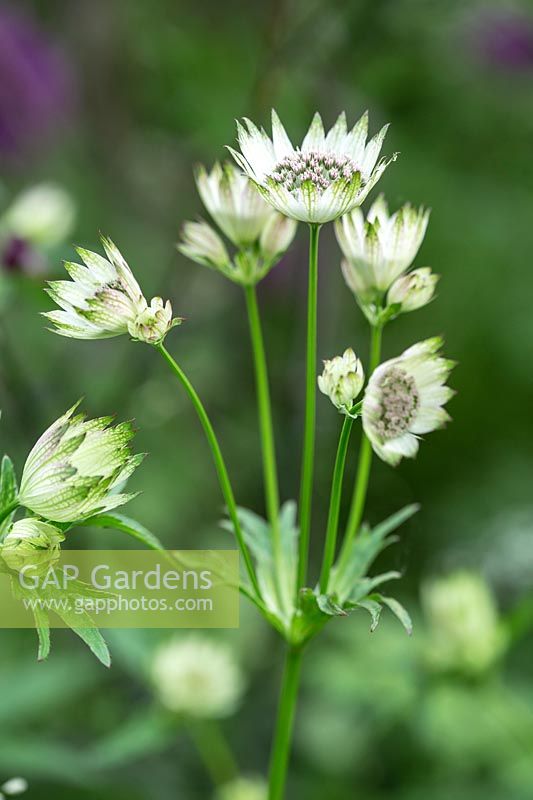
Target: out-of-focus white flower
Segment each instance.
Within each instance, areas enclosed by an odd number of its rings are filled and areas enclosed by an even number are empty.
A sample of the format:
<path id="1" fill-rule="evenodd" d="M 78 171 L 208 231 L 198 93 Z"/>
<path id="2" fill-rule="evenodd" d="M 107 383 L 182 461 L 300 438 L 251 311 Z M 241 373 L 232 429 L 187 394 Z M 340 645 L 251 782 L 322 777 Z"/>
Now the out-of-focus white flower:
<path id="1" fill-rule="evenodd" d="M 196 262 L 224 272 L 231 269 L 231 260 L 225 245 L 218 233 L 207 222 L 201 221 L 199 222 L 184 222 L 181 233 L 182 241 L 178 245 L 178 250 Z"/>
<path id="2" fill-rule="evenodd" d="M 171 641 L 161 647 L 155 656 L 152 668 L 152 677 L 155 689 L 162 704 L 172 711 L 192 716 L 207 718 L 217 718 L 232 715 L 238 706 L 244 690 L 244 677 L 229 648 L 224 644 L 199 635 L 193 635 Z"/>
<path id="3" fill-rule="evenodd" d="M 218 789 L 215 795 L 215 800 L 267 800 L 268 794 L 268 786 L 262 778 L 240 777 L 225 784 Z"/>
<path id="4" fill-rule="evenodd" d="M 427 655 L 430 665 L 441 670 L 458 670 L 470 674 L 479 674 L 491 667 L 502 653 L 507 639 L 499 620 L 495 600 L 488 584 L 480 575 L 466 571 L 460 571 L 444 577 L 431 580 L 423 586 L 422 600 L 429 627 L 429 636 Z"/>
<path id="5" fill-rule="evenodd" d="M 383 363 L 372 373 L 363 398 L 362 415 L 364 430 L 378 456 L 393 466 L 397 465 L 403 457 L 413 457 L 417 454 L 419 436 L 441 427 L 449 420 L 449 415 L 442 406 L 455 394 L 445 383 L 455 363 L 437 355 L 443 343 L 439 336 L 416 344 L 397 357 Z"/>
<path id="6" fill-rule="evenodd" d="M 344 277 L 349 287 L 363 304 L 373 302 L 389 288 L 395 279 L 410 267 L 423 241 L 429 218 L 429 211 L 422 208 L 416 209 L 407 204 L 390 216 L 384 196 L 380 196 L 370 208 L 366 220 L 361 210 L 356 209 L 336 222 L 335 229 L 338 242 L 345 257 L 342 266 Z"/>
<path id="7" fill-rule="evenodd" d="M 368 117 L 366 112 L 349 132 L 344 111 L 326 136 L 320 115 L 316 113 L 300 148 L 293 146 L 277 114 L 272 111 L 272 139 L 246 118 L 244 126 L 238 123 L 238 141 L 241 152 L 228 148 L 248 177 L 255 183 L 265 199 L 282 214 L 303 222 L 322 224 L 335 219 L 361 204 L 393 158 L 377 161 L 388 126 L 383 127 L 379 133 L 367 143 Z"/>
<path id="8" fill-rule="evenodd" d="M 24 793 L 28 788 L 28 783 L 23 777 L 14 777 L 0 786 L 0 800 L 4 800 L 4 796 L 12 796 Z"/>
<path id="9" fill-rule="evenodd" d="M 405 275 L 400 276 L 392 285 L 387 294 L 387 306 L 399 304 L 401 313 L 413 311 L 426 305 L 432 300 L 439 277 L 439 276 L 433 273 L 429 267 L 416 269 Z"/>
<path id="10" fill-rule="evenodd" d="M 68 262 L 64 265 L 72 280 L 49 282 L 47 292 L 54 301 L 62 310 L 43 313 L 43 316 L 52 322 L 54 332 L 67 337 L 83 339 L 102 339 L 127 334 L 132 326 L 134 330 L 138 319 L 148 310 L 148 304 L 131 270 L 118 249 L 109 238 L 102 237 L 102 243 L 108 259 L 79 247 L 77 251 L 85 265 Z M 165 318 L 173 313 L 169 303 L 165 308 Z M 172 320 L 166 331 L 181 320 Z M 156 307 L 160 298 L 156 298 Z"/>
<path id="11" fill-rule="evenodd" d="M 275 263 L 284 252 L 288 249 L 294 238 L 297 228 L 297 223 L 296 221 L 276 212 L 271 212 L 268 220 L 261 234 L 259 241 L 259 248 L 262 258 L 270 264 Z"/>
<path id="12" fill-rule="evenodd" d="M 148 307 L 137 316 L 135 320 L 128 325 L 129 332 L 133 339 L 154 345 L 161 343 L 171 328 L 182 323 L 182 319 L 172 317 L 172 307 L 169 300 L 165 304 L 161 297 L 154 297 Z"/>
<path id="13" fill-rule="evenodd" d="M 134 434 L 131 423 L 127 422 L 111 427 L 112 416 L 88 420 L 81 414 L 74 415 L 77 403 L 48 428 L 37 442 L 29 454 L 24 467 L 18 500 L 20 504 L 46 519 L 56 522 L 70 522 L 112 509 L 129 501 L 136 495 L 114 493 L 130 476 L 143 459 L 143 455 L 132 455 L 129 444 Z"/>
<path id="14" fill-rule="evenodd" d="M 19 570 L 26 564 L 31 562 L 36 563 L 44 568 L 59 557 L 64 534 L 51 524 L 35 518 L 26 518 L 12 524 L 0 548 L 1 556 L 11 569 Z"/>
<path id="15" fill-rule="evenodd" d="M 39 184 L 28 189 L 19 194 L 4 214 L 0 222 L 0 227 L 9 234 L 20 238 L 38 247 L 51 247 L 63 242 L 73 229 L 76 216 L 76 208 L 72 196 L 60 186 L 53 184 Z"/>
<path id="16" fill-rule="evenodd" d="M 273 210 L 263 199 L 254 184 L 231 163 L 216 163 L 209 174 L 202 165 L 197 169 L 196 182 L 201 199 L 209 213 L 218 226 L 231 242 L 238 247 L 250 246 L 259 238 Z"/>
<path id="17" fill-rule="evenodd" d="M 334 406 L 345 413 L 349 412 L 361 390 L 364 383 L 364 372 L 362 364 L 352 349 L 348 347 L 341 356 L 337 356 L 330 360 L 325 360 L 323 373 L 318 376 L 318 386 L 321 392 L 329 397 Z"/>

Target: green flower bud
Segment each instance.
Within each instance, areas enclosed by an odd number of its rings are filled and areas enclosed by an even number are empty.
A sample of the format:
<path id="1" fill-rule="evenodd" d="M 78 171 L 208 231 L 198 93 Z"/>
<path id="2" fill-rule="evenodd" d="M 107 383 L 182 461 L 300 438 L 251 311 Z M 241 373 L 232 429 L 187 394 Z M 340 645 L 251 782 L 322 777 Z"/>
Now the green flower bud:
<path id="1" fill-rule="evenodd" d="M 49 523 L 33 518 L 26 518 L 13 523 L 8 532 L 1 547 L 0 553 L 5 562 L 11 569 L 19 571 L 27 564 L 36 565 L 44 570 L 48 569 L 51 563 L 58 559 L 60 554 L 61 544 L 65 537 L 62 532 Z"/>
<path id="2" fill-rule="evenodd" d="M 362 364 L 352 349 L 348 348 L 343 355 L 324 361 L 324 370 L 318 378 L 318 386 L 321 392 L 329 397 L 334 406 L 345 413 L 349 412 L 361 390 L 364 383 L 364 372 Z"/>

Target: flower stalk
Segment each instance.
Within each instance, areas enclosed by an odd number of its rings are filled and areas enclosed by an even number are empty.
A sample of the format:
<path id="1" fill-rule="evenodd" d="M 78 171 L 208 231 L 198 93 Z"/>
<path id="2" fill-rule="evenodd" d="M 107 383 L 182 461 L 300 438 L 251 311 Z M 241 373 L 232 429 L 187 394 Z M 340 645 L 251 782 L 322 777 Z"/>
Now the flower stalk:
<path id="1" fill-rule="evenodd" d="M 279 489 L 271 404 L 267 366 L 263 336 L 255 286 L 246 286 L 245 294 L 254 361 L 260 433 L 261 437 L 263 466 L 267 514 L 272 532 L 274 557 L 276 564 L 276 573 L 279 577 L 283 572 L 281 535 L 279 521 Z M 285 601 L 291 599 L 280 596 L 280 601 L 283 605 Z M 282 595 L 283 587 L 278 584 L 278 592 Z"/>
<path id="2" fill-rule="evenodd" d="M 300 494 L 300 538 L 299 542 L 298 587 L 304 586 L 306 581 L 311 522 L 315 440 L 316 398 L 317 327 L 318 258 L 318 248 L 320 225 L 310 223 L 308 296 L 307 319 L 306 393 L 305 398 L 305 421 Z"/>
<path id="3" fill-rule="evenodd" d="M 335 558 L 338 529 L 343 479 L 348 446 L 354 420 L 352 416 L 346 414 L 342 427 L 336 457 L 332 482 L 331 493 L 322 566 L 320 578 L 320 594 L 327 594 L 330 572 Z"/>
<path id="4" fill-rule="evenodd" d="M 193 404 L 202 425 L 212 453 L 221 488 L 235 532 L 239 548 L 244 561 L 245 567 L 256 595 L 260 598 L 261 594 L 249 552 L 245 542 L 241 526 L 239 521 L 237 507 L 232 487 L 228 473 L 216 435 L 208 415 L 195 389 L 183 371 L 167 350 L 162 342 L 155 346 L 174 374 L 180 381 Z"/>
<path id="5" fill-rule="evenodd" d="M 358 464 L 353 496 L 345 535 L 339 561 L 343 565 L 350 552 L 351 545 L 359 529 L 364 511 L 372 460 L 372 446 L 367 436 L 362 431 Z M 369 377 L 378 365 L 381 357 L 382 337 L 383 326 L 374 324 L 371 328 L 371 335 L 369 369 Z"/>
<path id="6" fill-rule="evenodd" d="M 283 800 L 291 744 L 294 719 L 300 680 L 302 653 L 301 648 L 290 648 L 287 652 L 284 670 L 275 732 L 271 756 L 269 779 L 269 800 Z"/>

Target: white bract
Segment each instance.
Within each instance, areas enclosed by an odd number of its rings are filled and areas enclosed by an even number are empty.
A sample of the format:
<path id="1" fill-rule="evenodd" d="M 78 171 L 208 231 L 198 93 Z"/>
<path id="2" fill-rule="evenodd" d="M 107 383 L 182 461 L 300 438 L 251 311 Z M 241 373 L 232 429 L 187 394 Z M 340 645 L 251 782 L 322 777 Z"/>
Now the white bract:
<path id="1" fill-rule="evenodd" d="M 66 261 L 65 268 L 73 280 L 49 282 L 47 292 L 62 310 L 49 312 L 42 314 L 54 324 L 53 332 L 67 337 L 83 339 L 103 339 L 130 333 L 135 338 L 153 345 L 151 339 L 143 339 L 143 325 L 137 326 L 137 320 L 148 310 L 148 304 L 131 270 L 120 252 L 110 239 L 102 236 L 102 243 L 108 259 L 82 248 L 76 249 L 84 265 Z M 172 318 L 172 310 L 169 302 L 166 307 L 165 315 L 169 320 L 165 333 L 182 320 Z"/>
<path id="2" fill-rule="evenodd" d="M 172 318 L 172 307 L 169 300 L 165 304 L 161 297 L 154 297 L 149 305 L 137 316 L 135 320 L 128 325 L 128 331 L 133 339 L 154 345 L 161 343 L 170 329 L 175 326 L 181 323 L 182 319 Z"/>
<path id="3" fill-rule="evenodd" d="M 238 141 L 241 153 L 228 148 L 237 162 L 270 204 L 281 213 L 298 221 L 321 224 L 335 219 L 361 204 L 393 158 L 378 160 L 387 129 L 387 125 L 367 143 L 368 117 L 365 113 L 349 132 L 345 114 L 341 114 L 331 130 L 326 135 L 320 115 L 316 113 L 300 148 L 293 146 L 277 114 L 272 111 L 272 139 L 247 118 L 244 126 L 238 123 Z"/>
<path id="4" fill-rule="evenodd" d="M 154 686 L 161 703 L 171 711 L 197 717 L 208 718 L 218 718 L 231 715 L 236 710 L 244 690 L 244 679 L 240 668 L 236 662 L 229 647 L 208 637 L 195 634 L 171 641 L 161 646 L 155 656 L 152 668 L 152 677 Z"/>
<path id="5" fill-rule="evenodd" d="M 403 457 L 415 457 L 419 446 L 419 436 L 443 426 L 450 418 L 443 406 L 453 395 L 453 391 L 445 383 L 455 363 L 437 355 L 443 343 L 439 336 L 416 344 L 397 357 L 383 363 L 372 373 L 363 398 L 362 415 L 364 430 L 378 456 L 393 466 L 397 465 Z"/>
<path id="6" fill-rule="evenodd" d="M 349 412 L 361 390 L 364 383 L 364 372 L 362 364 L 352 349 L 348 347 L 341 356 L 337 356 L 330 360 L 324 360 L 324 370 L 318 378 L 318 386 L 321 392 L 329 397 L 334 406 L 345 413 Z"/>
<path id="7" fill-rule="evenodd" d="M 335 228 L 337 239 L 345 258 L 342 264 L 343 273 L 347 284 L 362 303 L 374 302 L 381 295 L 388 290 L 392 283 L 410 267 L 423 241 L 429 218 L 429 211 L 422 208 L 416 209 L 407 203 L 390 217 L 385 199 L 381 195 L 371 207 L 366 218 L 360 209 L 355 209 L 336 223 Z"/>
<path id="8" fill-rule="evenodd" d="M 259 238 L 272 213 L 271 207 L 265 202 L 253 183 L 231 163 L 216 163 L 209 174 L 202 165 L 197 169 L 196 182 L 202 202 L 217 225 L 236 247 L 249 246 Z"/>
<path id="9" fill-rule="evenodd" d="M 215 800 L 267 800 L 268 794 L 268 786 L 262 778 L 240 777 L 224 784 L 219 788 L 215 795 Z"/>
<path id="10" fill-rule="evenodd" d="M 438 280 L 439 276 L 433 273 L 429 267 L 414 269 L 413 271 L 401 276 L 393 283 L 387 294 L 387 306 L 399 304 L 401 313 L 410 312 L 422 307 L 429 303 L 433 298 Z"/>
<path id="11" fill-rule="evenodd" d="M 24 191 L 17 196 L 0 221 L 0 229 L 12 235 L 25 240 L 38 247 L 52 247 L 62 242 L 69 234 L 73 227 L 76 215 L 76 207 L 71 195 L 62 188 L 54 184 L 39 184 Z"/>
<path id="12" fill-rule="evenodd" d="M 26 564 L 30 562 L 36 562 L 44 567 L 59 556 L 64 534 L 51 524 L 35 518 L 27 518 L 15 522 L 11 526 L 1 546 L 0 552 L 2 557 L 11 569 L 19 570 Z"/>
<path id="13" fill-rule="evenodd" d="M 273 210 L 263 199 L 253 182 L 245 175 L 241 174 L 233 164 L 227 163 L 222 165 L 216 164 L 210 174 L 203 167 L 199 168 L 196 178 L 200 195 L 208 211 L 221 230 L 237 248 L 235 256 L 231 257 L 224 242 L 217 232 L 206 222 L 187 222 L 183 225 L 179 250 L 192 260 L 215 269 L 240 285 L 254 285 L 268 273 L 292 242 L 297 228 L 297 223 Z"/>
<path id="14" fill-rule="evenodd" d="M 24 467 L 18 500 L 20 504 L 46 519 L 57 522 L 70 522 L 112 509 L 129 501 L 135 495 L 114 493 L 130 476 L 143 459 L 143 455 L 132 455 L 129 445 L 134 433 L 131 423 L 127 422 L 111 427 L 112 417 L 108 417 L 86 420 L 83 414 L 74 415 L 76 404 L 48 428 L 37 442 L 28 456 Z"/>
<path id="15" fill-rule="evenodd" d="M 429 627 L 429 637 L 427 655 L 431 665 L 438 669 L 445 670 L 456 669 L 472 674 L 480 673 L 491 667 L 501 654 L 505 644 L 505 635 L 499 619 L 496 603 L 490 588 L 479 574 L 462 571 L 429 581 L 423 588 L 422 600 Z"/>

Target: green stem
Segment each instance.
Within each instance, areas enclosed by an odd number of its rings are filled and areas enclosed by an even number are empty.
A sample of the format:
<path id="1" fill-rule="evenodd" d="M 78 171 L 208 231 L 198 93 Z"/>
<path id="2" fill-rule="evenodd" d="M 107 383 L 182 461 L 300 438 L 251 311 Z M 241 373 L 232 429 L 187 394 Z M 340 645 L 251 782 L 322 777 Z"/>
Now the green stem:
<path id="1" fill-rule="evenodd" d="M 251 583 L 259 599 L 261 594 L 249 552 L 245 542 L 238 516 L 237 508 L 233 491 L 227 470 L 215 432 L 205 409 L 196 391 L 183 371 L 162 344 L 158 344 L 157 348 L 175 375 L 179 379 L 193 404 L 202 425 L 212 453 L 221 488 L 235 532 L 238 543 Z"/>
<path id="2" fill-rule="evenodd" d="M 331 489 L 330 502 L 323 559 L 320 581 L 320 592 L 323 594 L 327 592 L 330 572 L 335 557 L 343 479 L 348 445 L 354 419 L 346 414 L 340 434 L 334 469 Z"/>
<path id="3" fill-rule="evenodd" d="M 318 245 L 320 226 L 316 224 L 310 224 L 308 297 L 307 324 L 306 392 L 305 407 L 305 420 L 300 497 L 300 538 L 299 542 L 298 587 L 304 586 L 306 581 L 311 521 L 314 459 L 315 437 L 316 397 L 317 324 L 318 253 Z"/>
<path id="4" fill-rule="evenodd" d="M 262 452 L 266 507 L 272 533 L 274 559 L 276 566 L 276 575 L 280 575 L 283 568 L 282 557 L 282 547 L 279 520 L 279 490 L 274 436 L 268 374 L 263 336 L 255 286 L 245 286 L 245 293 L 251 338 L 253 351 Z"/>
<path id="5" fill-rule="evenodd" d="M 3 523 L 6 518 L 14 511 L 18 508 L 20 504 L 18 500 L 13 500 L 10 504 L 0 511 L 0 524 Z"/>
<path id="6" fill-rule="evenodd" d="M 196 747 L 215 786 L 219 787 L 236 778 L 239 772 L 234 756 L 218 724 L 212 720 L 189 720 L 188 729 Z"/>
<path id="7" fill-rule="evenodd" d="M 364 511 L 372 458 L 372 447 L 370 442 L 363 431 L 360 449 L 354 491 L 344 540 L 338 564 L 344 564 L 349 557 L 352 543 L 359 529 Z M 382 331 L 382 326 L 373 326 L 371 336 L 369 377 L 378 365 L 381 357 Z"/>
<path id="8" fill-rule="evenodd" d="M 300 677 L 302 653 L 301 649 L 290 648 L 287 653 L 284 671 L 274 739 L 271 756 L 269 780 L 269 800 L 283 800 L 292 736 L 293 727 Z"/>

